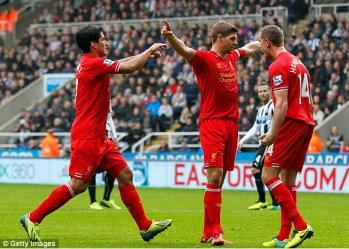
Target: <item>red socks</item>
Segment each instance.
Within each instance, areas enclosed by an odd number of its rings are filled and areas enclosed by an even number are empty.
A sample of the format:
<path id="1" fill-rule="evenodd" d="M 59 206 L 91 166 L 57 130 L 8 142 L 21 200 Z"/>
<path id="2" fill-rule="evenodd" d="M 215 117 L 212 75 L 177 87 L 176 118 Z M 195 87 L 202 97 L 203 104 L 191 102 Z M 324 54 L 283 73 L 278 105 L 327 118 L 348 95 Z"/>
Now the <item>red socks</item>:
<path id="1" fill-rule="evenodd" d="M 35 210 L 31 213 L 30 214 L 30 221 L 34 222 L 35 223 L 41 223 L 42 220 L 49 214 L 53 212 L 58 209 L 70 200 L 74 195 L 73 191 L 68 183 L 65 184 L 57 188 L 53 191 L 51 193 L 45 201 Z"/>
<path id="2" fill-rule="evenodd" d="M 206 203 L 204 200 L 204 226 L 203 235 L 204 235 L 208 237 L 212 236 L 213 233 L 212 229 L 212 225 L 210 221 L 208 213 L 208 209 L 206 205 Z M 206 191 L 205 193 L 205 198 L 206 196 Z"/>
<path id="3" fill-rule="evenodd" d="M 119 184 L 118 188 L 119 188 L 121 198 L 124 204 L 128 209 L 134 219 L 135 220 L 140 231 L 145 231 L 149 228 L 152 223 L 146 216 L 140 199 L 136 190 L 135 189 L 134 185 L 126 185 L 120 186 Z"/>
<path id="4" fill-rule="evenodd" d="M 221 189 L 219 185 L 216 185 L 208 184 L 205 193 L 204 200 L 205 210 L 204 229 L 204 233 L 208 235 L 212 235 L 212 233 L 223 233 L 220 223 L 221 204 L 222 202 Z"/>
<path id="5" fill-rule="evenodd" d="M 279 241 L 283 241 L 284 239 L 288 239 L 291 231 L 292 225 L 292 221 L 288 216 L 284 209 L 281 209 L 281 226 L 279 234 L 278 233 L 277 238 Z M 295 203 L 296 205 L 296 186 L 294 185 L 288 186 L 290 185 L 286 185 L 292 196 Z"/>
<path id="6" fill-rule="evenodd" d="M 279 204 L 281 208 L 282 211 L 286 211 L 284 217 L 288 217 L 288 219 L 292 221 L 294 225 L 296 230 L 302 230 L 306 229 L 307 225 L 305 221 L 303 219 L 297 208 L 294 200 L 290 191 L 286 186 L 280 179 L 279 177 L 275 177 L 267 182 L 266 185 L 272 193 Z M 288 222 L 285 219 L 284 222 Z"/>

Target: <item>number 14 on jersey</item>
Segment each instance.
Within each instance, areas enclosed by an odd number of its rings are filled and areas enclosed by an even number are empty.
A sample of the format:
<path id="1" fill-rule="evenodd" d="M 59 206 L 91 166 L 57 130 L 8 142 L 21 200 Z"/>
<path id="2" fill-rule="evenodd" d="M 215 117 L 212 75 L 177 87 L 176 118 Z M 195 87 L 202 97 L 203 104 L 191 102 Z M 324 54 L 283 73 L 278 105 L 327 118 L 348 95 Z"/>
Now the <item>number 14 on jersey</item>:
<path id="1" fill-rule="evenodd" d="M 304 73 L 303 78 L 302 80 L 302 74 L 298 74 L 299 81 L 300 87 L 300 93 L 299 100 L 299 104 L 302 104 L 302 98 L 308 98 L 309 104 L 312 104 L 312 99 L 311 101 L 310 93 L 309 82 L 307 73 Z"/>

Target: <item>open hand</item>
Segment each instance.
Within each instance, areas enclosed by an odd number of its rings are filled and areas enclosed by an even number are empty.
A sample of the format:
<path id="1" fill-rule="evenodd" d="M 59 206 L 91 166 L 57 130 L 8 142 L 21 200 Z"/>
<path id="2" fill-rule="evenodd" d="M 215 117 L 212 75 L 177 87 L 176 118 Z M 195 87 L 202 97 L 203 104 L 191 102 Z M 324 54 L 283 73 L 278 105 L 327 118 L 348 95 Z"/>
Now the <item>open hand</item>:
<path id="1" fill-rule="evenodd" d="M 276 137 L 269 133 L 265 134 L 262 134 L 264 135 L 260 136 L 261 143 L 266 145 L 269 146 L 274 143 L 274 141 Z"/>
<path id="2" fill-rule="evenodd" d="M 239 141 L 237 149 L 240 150 L 241 150 L 242 146 L 243 146 L 243 142 Z"/>

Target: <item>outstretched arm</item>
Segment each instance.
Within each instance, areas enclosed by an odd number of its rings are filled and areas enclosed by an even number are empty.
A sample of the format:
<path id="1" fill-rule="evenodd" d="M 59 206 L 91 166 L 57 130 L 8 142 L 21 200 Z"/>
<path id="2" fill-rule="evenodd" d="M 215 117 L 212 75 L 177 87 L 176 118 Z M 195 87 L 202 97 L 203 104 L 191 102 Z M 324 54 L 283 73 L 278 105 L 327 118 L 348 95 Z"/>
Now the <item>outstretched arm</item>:
<path id="1" fill-rule="evenodd" d="M 258 50 L 259 52 L 259 41 L 257 41 L 249 43 L 242 47 L 243 50 L 245 50 L 246 54 L 245 56 L 247 57 L 251 56 L 257 52 Z"/>
<path id="2" fill-rule="evenodd" d="M 162 48 L 166 48 L 167 46 L 166 44 L 160 43 L 155 43 L 149 48 L 143 52 L 137 55 L 130 58 L 126 58 L 125 60 L 121 60 L 121 62 L 120 67 L 118 72 L 121 73 L 131 73 L 136 71 L 143 67 L 149 58 L 157 57 L 161 56 L 161 54 L 158 50 Z"/>
<path id="3" fill-rule="evenodd" d="M 240 150 L 245 142 L 249 139 L 258 134 L 258 129 L 259 125 L 255 122 L 255 123 L 251 129 L 247 132 L 243 138 L 241 138 L 238 144 L 238 150 Z"/>
<path id="4" fill-rule="evenodd" d="M 191 61 L 192 59 L 195 55 L 195 50 L 185 45 L 183 41 L 182 41 L 174 35 L 173 31 L 169 24 L 165 19 L 163 22 L 164 25 L 161 31 L 162 36 L 166 39 L 174 50 L 179 54 L 184 57 L 187 61 Z"/>

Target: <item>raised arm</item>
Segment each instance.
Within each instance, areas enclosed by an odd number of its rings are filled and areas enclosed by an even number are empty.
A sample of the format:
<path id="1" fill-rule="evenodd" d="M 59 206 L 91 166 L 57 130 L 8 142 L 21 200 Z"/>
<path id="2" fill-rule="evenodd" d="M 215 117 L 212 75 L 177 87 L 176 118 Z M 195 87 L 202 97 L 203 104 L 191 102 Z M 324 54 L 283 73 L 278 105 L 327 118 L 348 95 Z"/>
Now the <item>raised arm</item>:
<path id="1" fill-rule="evenodd" d="M 249 43 L 242 47 L 243 51 L 244 49 L 246 53 L 246 57 L 252 56 L 254 54 L 259 51 L 259 41 L 257 41 Z"/>
<path id="2" fill-rule="evenodd" d="M 128 58 L 122 59 L 120 64 L 119 73 L 131 73 L 136 71 L 143 67 L 149 58 L 157 57 L 161 56 L 161 54 L 158 50 L 161 48 L 166 48 L 167 46 L 166 44 L 160 43 L 155 43 L 149 48 L 143 52 L 135 56 L 132 56 Z"/>
<path id="3" fill-rule="evenodd" d="M 195 50 L 185 45 L 183 41 L 182 41 L 174 35 L 172 28 L 166 20 L 164 20 L 163 23 L 164 25 L 161 31 L 162 36 L 166 39 L 174 50 L 179 54 L 184 57 L 187 61 L 191 61 L 191 60 L 195 55 Z"/>

